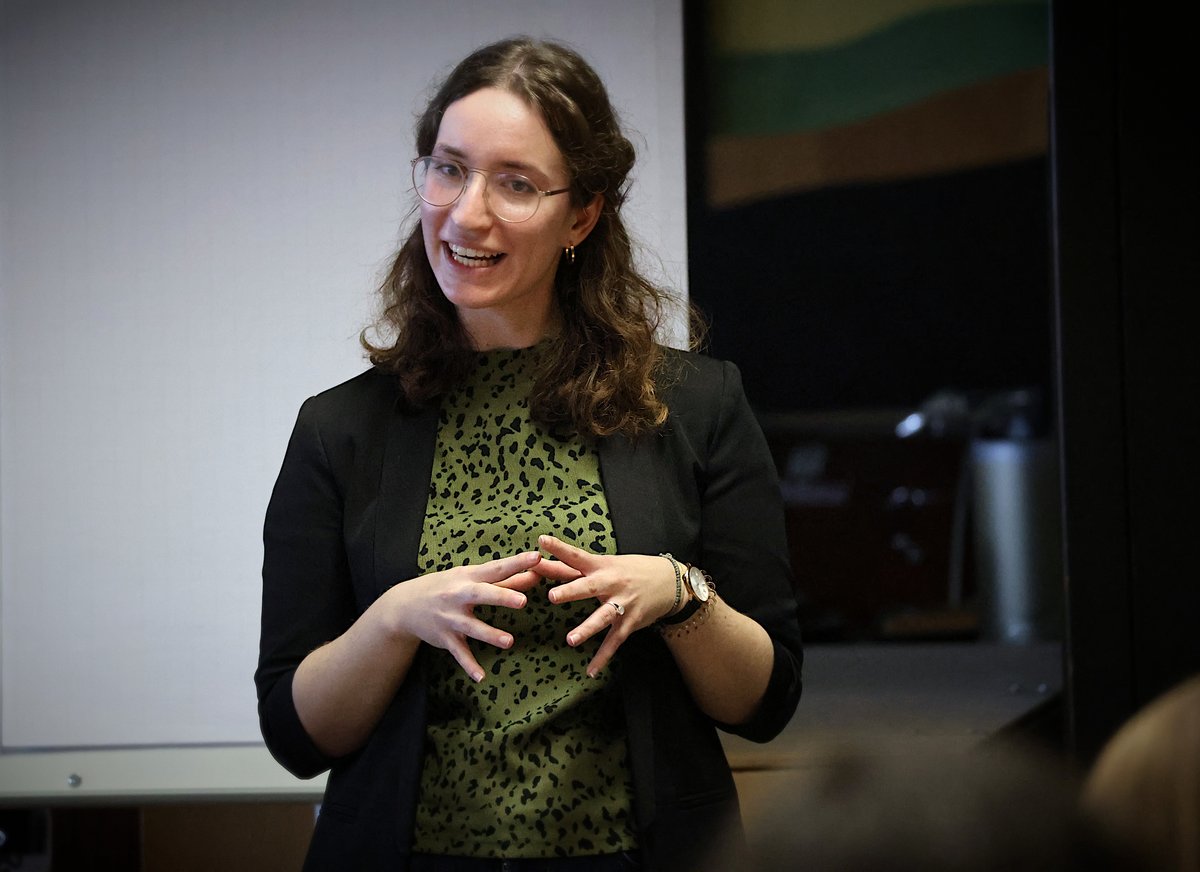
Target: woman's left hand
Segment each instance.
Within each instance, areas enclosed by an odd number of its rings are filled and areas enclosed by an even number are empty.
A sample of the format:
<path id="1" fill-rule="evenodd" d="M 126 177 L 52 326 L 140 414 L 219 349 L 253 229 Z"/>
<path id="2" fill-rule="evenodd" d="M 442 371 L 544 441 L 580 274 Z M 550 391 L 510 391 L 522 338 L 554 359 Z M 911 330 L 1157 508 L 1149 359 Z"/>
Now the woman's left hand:
<path id="1" fill-rule="evenodd" d="M 550 590 L 548 596 L 552 603 L 559 604 L 595 598 L 602 604 L 586 619 L 567 634 L 567 643 L 574 648 L 607 627 L 609 631 L 587 668 L 588 676 L 593 677 L 608 664 L 619 647 L 632 633 L 653 623 L 668 613 L 675 603 L 676 589 L 675 571 L 669 560 L 660 556 L 636 555 L 597 555 L 569 544 L 553 536 L 541 535 L 538 542 L 541 551 L 558 559 L 541 561 L 533 571 L 550 580 L 562 583 Z"/>

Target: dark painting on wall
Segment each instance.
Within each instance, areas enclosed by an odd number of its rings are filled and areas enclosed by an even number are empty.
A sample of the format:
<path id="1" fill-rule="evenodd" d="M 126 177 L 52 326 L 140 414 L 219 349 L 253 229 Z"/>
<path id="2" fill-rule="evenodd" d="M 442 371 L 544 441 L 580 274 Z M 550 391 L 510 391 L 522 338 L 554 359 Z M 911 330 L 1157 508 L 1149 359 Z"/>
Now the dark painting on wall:
<path id="1" fill-rule="evenodd" d="M 882 4 L 713 0 L 689 11 L 689 284 L 691 296 L 712 319 L 709 350 L 740 364 L 755 407 L 772 411 L 914 406 L 941 388 L 981 393 L 1030 386 L 1046 392 L 1050 376 L 1051 324 L 1047 172 L 1047 4 L 1042 0 L 953 3 L 923 0 Z"/>

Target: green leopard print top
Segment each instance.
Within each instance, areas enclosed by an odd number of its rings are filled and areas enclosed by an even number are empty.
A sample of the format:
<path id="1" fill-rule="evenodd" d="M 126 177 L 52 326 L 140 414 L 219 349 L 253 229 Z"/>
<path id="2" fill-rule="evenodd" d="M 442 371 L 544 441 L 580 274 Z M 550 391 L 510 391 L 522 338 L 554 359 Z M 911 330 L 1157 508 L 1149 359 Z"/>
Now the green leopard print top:
<path id="1" fill-rule="evenodd" d="M 507 652 L 472 640 L 470 645 L 486 676 L 475 685 L 446 651 L 434 652 L 429 673 L 427 740 L 417 813 L 414 850 L 425 853 L 496 858 L 571 856 L 618 852 L 636 847 L 631 811 L 632 788 L 614 663 L 592 680 L 584 672 L 601 636 L 572 650 L 564 636 L 598 606 L 595 600 L 553 607 L 546 597 L 549 581 L 530 591 L 525 609 L 476 608 L 479 619 L 511 632 L 516 642 Z M 578 439 L 560 440 L 529 419 L 528 399 L 538 348 L 482 352 L 474 374 L 444 401 L 418 563 L 425 573 L 535 549 L 538 534 L 547 532 L 595 553 L 615 553 L 616 544 L 601 483 L 597 451 Z"/>

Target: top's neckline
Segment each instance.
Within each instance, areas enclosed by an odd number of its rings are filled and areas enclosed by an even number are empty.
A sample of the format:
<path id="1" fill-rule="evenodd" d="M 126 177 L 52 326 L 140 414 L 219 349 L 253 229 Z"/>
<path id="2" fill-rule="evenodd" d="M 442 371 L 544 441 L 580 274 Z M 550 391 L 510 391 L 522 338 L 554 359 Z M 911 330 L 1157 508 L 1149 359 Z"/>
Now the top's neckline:
<path id="1" fill-rule="evenodd" d="M 540 352 L 550 347 L 553 341 L 553 337 L 546 337 L 532 345 L 518 348 L 506 347 L 497 347 L 489 349 L 475 351 L 476 355 L 483 359 L 503 358 L 510 357 L 514 358 L 531 353 Z"/>

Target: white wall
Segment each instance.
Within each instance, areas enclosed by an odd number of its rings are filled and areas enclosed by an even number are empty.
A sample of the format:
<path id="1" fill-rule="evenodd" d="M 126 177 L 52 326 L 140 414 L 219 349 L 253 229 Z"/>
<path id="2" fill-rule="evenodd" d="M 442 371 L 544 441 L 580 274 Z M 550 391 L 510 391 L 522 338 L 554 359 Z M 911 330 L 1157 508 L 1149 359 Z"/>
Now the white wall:
<path id="1" fill-rule="evenodd" d="M 373 291 L 410 206 L 407 177 L 412 121 L 432 79 L 476 45 L 517 32 L 566 39 L 595 63 L 640 145 L 641 161 L 631 209 L 635 233 L 664 260 L 668 280 L 680 286 L 685 252 L 680 0 L 519 0 L 507 3 L 304 0 L 137 0 L 120 3 L 41 0 L 4 5 L 0 25 L 0 744 L 5 751 L 258 743 L 252 676 L 256 658 L 262 515 L 298 405 L 307 395 L 351 376 L 364 366 L 356 336 L 372 312 Z"/>

